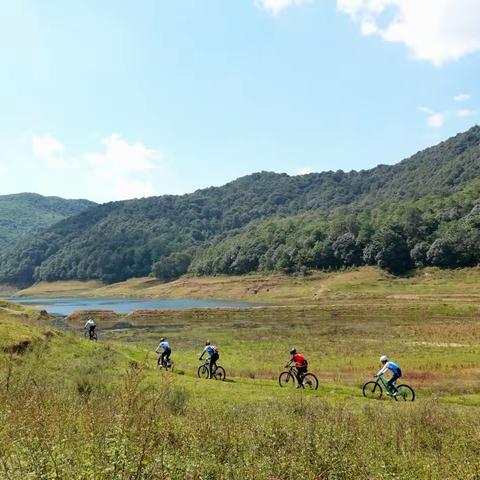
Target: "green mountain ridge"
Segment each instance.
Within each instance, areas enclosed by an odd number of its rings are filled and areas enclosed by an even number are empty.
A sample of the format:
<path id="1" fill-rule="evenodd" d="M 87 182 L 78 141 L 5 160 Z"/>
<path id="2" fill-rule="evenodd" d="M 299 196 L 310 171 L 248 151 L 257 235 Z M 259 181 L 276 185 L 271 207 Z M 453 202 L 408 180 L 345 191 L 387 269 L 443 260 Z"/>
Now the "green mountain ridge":
<path id="1" fill-rule="evenodd" d="M 20 193 L 0 196 L 0 249 L 13 245 L 21 238 L 38 232 L 66 218 L 79 213 L 97 204 L 86 199 L 70 200 L 52 196 L 44 196 L 33 193 Z"/>
<path id="2" fill-rule="evenodd" d="M 479 197 L 476 180 L 480 178 L 480 127 L 476 126 L 393 166 L 381 165 L 369 170 L 326 172 L 300 176 L 263 172 L 240 178 L 221 187 L 212 187 L 181 196 L 172 195 L 104 204 L 61 221 L 32 238 L 23 240 L 0 256 L 0 282 L 25 286 L 40 280 L 97 279 L 110 283 L 153 273 L 161 278 L 170 279 L 189 271 L 196 274 L 227 273 L 245 273 L 258 270 L 302 271 L 309 268 L 336 268 L 372 262 L 397 273 L 409 269 L 415 262 L 450 266 L 469 265 L 477 261 L 476 250 L 467 258 L 453 248 L 453 243 L 461 244 L 450 233 L 457 226 L 469 241 L 461 248 L 467 248 L 477 230 L 475 214 L 470 215 Z M 282 234 L 260 235 L 262 221 L 272 230 L 271 222 L 281 225 Z M 212 267 L 212 256 L 224 259 Z M 451 206 L 441 202 L 443 197 L 451 197 Z M 256 239 L 262 239 L 262 249 L 256 250 Z M 391 262 L 398 257 L 401 261 L 397 266 Z M 427 254 L 438 239 L 435 250 Z M 242 237 L 247 228 L 250 233 Z"/>

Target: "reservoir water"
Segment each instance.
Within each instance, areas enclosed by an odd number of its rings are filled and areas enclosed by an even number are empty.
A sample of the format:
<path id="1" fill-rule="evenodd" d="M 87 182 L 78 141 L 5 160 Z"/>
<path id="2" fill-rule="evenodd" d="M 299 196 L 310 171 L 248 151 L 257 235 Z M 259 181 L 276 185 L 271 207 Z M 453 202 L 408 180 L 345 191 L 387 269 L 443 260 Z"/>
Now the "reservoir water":
<path id="1" fill-rule="evenodd" d="M 17 303 L 34 307 L 38 309 L 43 309 L 52 314 L 63 315 L 68 315 L 73 312 L 84 310 L 112 310 L 118 313 L 129 313 L 136 310 L 182 309 L 197 308 L 239 308 L 259 306 L 259 304 L 216 300 L 204 300 L 182 299 L 173 300 L 157 299 L 121 298 L 100 298 L 78 297 L 58 298 L 36 297 L 18 297 L 12 296 L 7 299 Z"/>

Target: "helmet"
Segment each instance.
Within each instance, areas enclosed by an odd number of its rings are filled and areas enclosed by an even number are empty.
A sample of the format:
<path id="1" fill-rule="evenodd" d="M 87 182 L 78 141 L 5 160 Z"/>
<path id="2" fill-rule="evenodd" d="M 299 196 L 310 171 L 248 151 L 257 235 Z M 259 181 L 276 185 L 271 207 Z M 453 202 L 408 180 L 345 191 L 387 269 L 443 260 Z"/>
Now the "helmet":
<path id="1" fill-rule="evenodd" d="M 290 351 L 290 354 L 296 354 L 297 352 L 297 351 L 295 347 L 292 347 Z"/>
<path id="2" fill-rule="evenodd" d="M 160 337 L 160 342 L 166 341 L 165 340 L 165 339 L 163 336 L 161 339 Z"/>
<path id="3" fill-rule="evenodd" d="M 210 345 L 211 344 L 210 340 L 207 340 L 205 344 L 206 345 Z"/>
<path id="4" fill-rule="evenodd" d="M 388 361 L 388 359 L 386 355 L 382 355 L 380 358 L 380 362 L 383 363 L 389 362 Z"/>

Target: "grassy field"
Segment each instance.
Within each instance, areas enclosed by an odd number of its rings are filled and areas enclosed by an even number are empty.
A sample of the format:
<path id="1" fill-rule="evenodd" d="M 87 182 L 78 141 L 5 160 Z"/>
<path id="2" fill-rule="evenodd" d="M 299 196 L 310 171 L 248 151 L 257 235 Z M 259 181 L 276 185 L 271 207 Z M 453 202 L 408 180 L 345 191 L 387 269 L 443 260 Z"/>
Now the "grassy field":
<path id="1" fill-rule="evenodd" d="M 475 287 L 480 274 L 477 268 L 460 272 L 425 271 L 414 277 L 396 280 L 371 268 L 343 273 L 294 279 L 297 286 L 290 285 L 290 296 L 282 303 L 278 291 L 270 296 L 286 306 L 233 309 L 143 312 L 126 315 L 98 315 L 99 343 L 84 340 L 80 331 L 86 313 L 71 315 L 64 323 L 39 317 L 37 312 L 5 302 L 0 303 L 0 478 L 149 479 L 424 479 L 480 479 L 480 307 Z M 417 400 L 411 404 L 363 399 L 361 387 L 379 367 L 377 358 L 385 352 L 402 366 L 405 381 L 417 391 Z M 276 380 L 285 363 L 292 344 L 304 353 L 321 382 L 317 393 L 279 387 Z M 228 378 L 226 382 L 196 379 L 197 358 L 207 337 L 217 344 Z M 174 374 L 157 371 L 155 350 L 160 336 L 166 336 L 173 346 Z M 273 277 L 271 283 L 286 282 L 285 277 Z M 205 279 L 207 283 L 231 279 Z M 248 278 L 230 281 L 260 281 Z"/>
<path id="2" fill-rule="evenodd" d="M 95 281 L 83 282 L 77 281 L 45 283 L 40 283 L 15 294 L 22 296 L 119 296 L 175 299 L 180 298 L 223 299 L 287 305 L 295 304 L 312 305 L 327 303 L 387 302 L 392 303 L 429 303 L 480 304 L 480 268 L 445 270 L 433 268 L 422 269 L 407 277 L 395 277 L 375 267 L 364 267 L 334 273 L 315 272 L 307 276 L 265 275 L 258 274 L 234 277 L 186 277 L 167 283 L 151 278 L 132 279 L 118 284 L 104 285 Z"/>

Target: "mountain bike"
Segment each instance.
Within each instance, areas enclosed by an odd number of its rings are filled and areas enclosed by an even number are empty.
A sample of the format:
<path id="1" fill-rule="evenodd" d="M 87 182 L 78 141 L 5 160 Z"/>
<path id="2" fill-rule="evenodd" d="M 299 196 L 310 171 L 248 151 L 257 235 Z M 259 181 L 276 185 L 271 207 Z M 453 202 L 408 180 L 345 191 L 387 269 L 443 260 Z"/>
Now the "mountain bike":
<path id="1" fill-rule="evenodd" d="M 302 382 L 299 381 L 298 374 L 295 366 L 287 364 L 285 368 L 289 369 L 283 372 L 279 376 L 279 384 L 281 387 L 290 386 L 288 385 L 295 386 L 300 385 L 303 389 L 318 390 L 319 382 L 316 376 L 312 373 L 308 372 L 304 375 L 303 374 Z"/>
<path id="2" fill-rule="evenodd" d="M 161 359 L 161 355 L 159 355 L 157 362 L 157 367 L 160 369 L 165 369 L 166 371 L 171 370 L 169 371 L 173 371 L 174 363 L 174 361 L 169 358 L 165 361 L 162 364 Z"/>
<path id="3" fill-rule="evenodd" d="M 91 340 L 97 341 L 98 339 L 97 333 L 95 328 L 93 335 L 91 335 L 89 330 L 85 330 L 84 333 L 84 337 L 87 338 L 87 337 Z"/>
<path id="4" fill-rule="evenodd" d="M 387 395 L 393 397 L 397 401 L 415 401 L 415 391 L 410 386 L 405 384 L 397 385 L 393 385 L 394 393 L 390 393 L 389 389 L 387 386 L 387 382 L 385 379 L 384 375 L 380 375 L 375 381 L 370 381 L 366 383 L 363 387 L 363 393 L 364 397 L 378 400 L 382 398 L 384 388 L 387 393 Z"/>
<path id="5" fill-rule="evenodd" d="M 210 378 L 210 359 L 206 359 L 202 365 L 198 368 L 197 373 L 198 377 L 207 379 Z M 212 375 L 212 379 L 213 378 L 217 380 L 224 381 L 226 377 L 225 371 L 223 367 L 217 365 L 213 367 Z"/>

